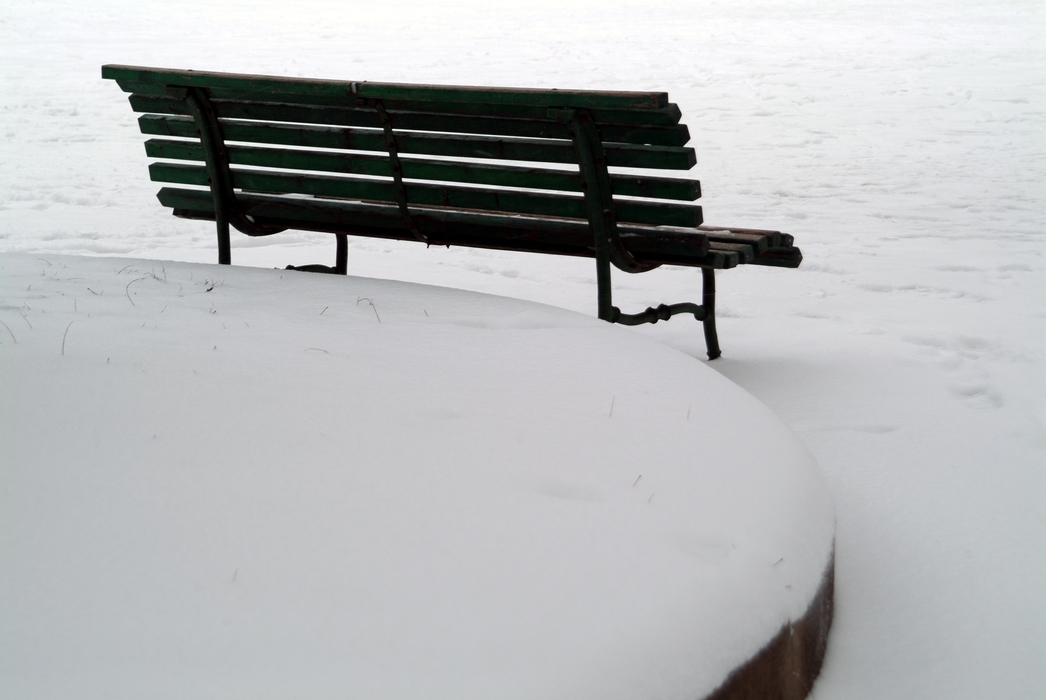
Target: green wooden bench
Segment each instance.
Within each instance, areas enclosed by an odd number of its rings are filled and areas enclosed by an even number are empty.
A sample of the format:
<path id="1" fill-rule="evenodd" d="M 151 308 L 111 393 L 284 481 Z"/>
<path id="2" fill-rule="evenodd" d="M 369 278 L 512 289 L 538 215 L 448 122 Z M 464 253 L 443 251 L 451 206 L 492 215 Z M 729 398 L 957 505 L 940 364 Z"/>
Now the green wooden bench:
<path id="1" fill-rule="evenodd" d="M 309 265 L 291 269 L 346 273 L 347 235 L 596 258 L 599 319 L 631 325 L 653 323 L 684 312 L 702 321 L 710 360 L 720 355 L 715 329 L 715 270 L 750 264 L 797 267 L 802 257 L 789 235 L 774 231 L 702 226 L 699 181 L 652 174 L 648 170 L 690 170 L 697 161 L 678 107 L 663 93 L 455 87 L 302 79 L 106 65 L 101 72 L 127 92 L 143 133 L 152 136 L 145 144 L 153 180 L 182 186 L 161 188 L 157 198 L 178 217 L 216 221 L 219 264 L 231 264 L 229 225 L 250 236 L 266 236 L 291 228 L 334 233 L 338 242 L 335 266 Z M 665 264 L 702 268 L 703 302 L 664 305 L 626 315 L 611 303 L 611 265 L 630 273 L 644 272 Z"/>

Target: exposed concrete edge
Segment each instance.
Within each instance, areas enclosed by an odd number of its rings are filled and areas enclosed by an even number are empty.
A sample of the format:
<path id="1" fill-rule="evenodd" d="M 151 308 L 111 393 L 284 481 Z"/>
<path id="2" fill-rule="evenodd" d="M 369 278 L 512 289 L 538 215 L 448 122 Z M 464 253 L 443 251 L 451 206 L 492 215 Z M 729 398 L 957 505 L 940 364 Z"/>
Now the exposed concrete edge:
<path id="1" fill-rule="evenodd" d="M 807 697 L 822 666 L 833 616 L 834 582 L 834 544 L 819 588 L 806 612 L 800 620 L 786 623 L 769 643 L 754 656 L 732 672 L 718 689 L 708 696 L 704 700 L 801 700 Z"/>

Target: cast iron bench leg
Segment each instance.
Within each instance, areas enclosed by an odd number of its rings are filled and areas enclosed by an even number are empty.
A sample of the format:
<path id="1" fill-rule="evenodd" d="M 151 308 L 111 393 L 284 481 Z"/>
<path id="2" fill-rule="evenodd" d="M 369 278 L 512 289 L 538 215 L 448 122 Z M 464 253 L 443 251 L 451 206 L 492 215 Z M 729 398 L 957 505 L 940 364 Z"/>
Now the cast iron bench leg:
<path id="1" fill-rule="evenodd" d="M 342 275 L 347 275 L 347 234 L 336 234 L 336 241 L 337 241 L 335 273 Z"/>
<path id="2" fill-rule="evenodd" d="M 228 218 L 224 216 L 219 216 L 216 220 L 217 232 L 218 254 L 218 264 L 231 265 L 231 253 L 229 223 Z"/>
<path id="3" fill-rule="evenodd" d="M 709 361 L 721 356 L 715 323 L 715 271 L 711 268 L 701 268 L 703 279 L 703 298 L 702 305 L 707 311 L 707 317 L 702 321 Z"/>

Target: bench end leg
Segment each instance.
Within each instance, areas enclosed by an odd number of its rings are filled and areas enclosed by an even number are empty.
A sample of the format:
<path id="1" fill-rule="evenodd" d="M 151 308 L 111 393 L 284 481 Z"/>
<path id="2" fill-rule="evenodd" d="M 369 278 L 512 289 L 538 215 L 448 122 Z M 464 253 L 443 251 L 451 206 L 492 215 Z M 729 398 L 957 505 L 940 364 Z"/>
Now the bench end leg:
<path id="1" fill-rule="evenodd" d="M 229 223 L 227 217 L 223 216 L 219 216 L 216 220 L 218 249 L 218 263 L 222 265 L 231 265 L 231 253 Z"/>
<path id="2" fill-rule="evenodd" d="M 703 279 L 703 296 L 702 305 L 707 311 L 706 318 L 702 321 L 707 351 L 709 360 L 713 360 L 721 356 L 715 321 L 715 283 L 714 268 L 701 268 Z"/>
<path id="3" fill-rule="evenodd" d="M 337 241 L 335 273 L 342 275 L 347 275 L 347 234 L 336 234 L 336 241 Z"/>

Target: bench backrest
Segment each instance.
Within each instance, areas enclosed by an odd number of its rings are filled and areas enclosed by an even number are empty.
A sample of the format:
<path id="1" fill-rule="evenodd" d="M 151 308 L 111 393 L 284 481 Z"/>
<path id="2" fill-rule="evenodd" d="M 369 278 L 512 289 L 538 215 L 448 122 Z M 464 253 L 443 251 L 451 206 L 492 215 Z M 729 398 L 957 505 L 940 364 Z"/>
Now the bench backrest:
<path id="1" fill-rule="evenodd" d="M 701 208 L 690 203 L 701 195 L 697 180 L 643 175 L 634 169 L 688 170 L 697 162 L 686 125 L 679 124 L 680 111 L 664 93 L 513 89 L 409 85 L 270 77 L 104 65 L 103 77 L 116 80 L 129 97 L 143 133 L 154 136 L 145 143 L 148 156 L 164 160 L 149 166 L 153 181 L 208 187 L 205 146 L 185 95 L 197 95 L 218 120 L 234 189 L 240 192 L 309 195 L 316 197 L 582 219 L 589 219 L 571 124 L 562 115 L 583 112 L 598 131 L 613 196 L 614 214 L 618 223 L 692 228 L 702 223 Z"/>

